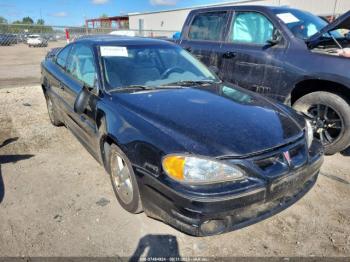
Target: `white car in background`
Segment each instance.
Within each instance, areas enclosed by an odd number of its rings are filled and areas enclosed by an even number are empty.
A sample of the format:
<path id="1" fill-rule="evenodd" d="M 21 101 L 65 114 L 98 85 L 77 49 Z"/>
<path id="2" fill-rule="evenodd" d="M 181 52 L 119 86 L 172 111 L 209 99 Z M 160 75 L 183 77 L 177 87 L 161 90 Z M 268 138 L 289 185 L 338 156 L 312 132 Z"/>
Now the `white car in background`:
<path id="1" fill-rule="evenodd" d="M 136 36 L 136 32 L 131 30 L 120 30 L 116 31 L 113 31 L 108 34 L 112 34 L 110 35 L 124 36 L 134 37 Z"/>
<path id="2" fill-rule="evenodd" d="M 29 47 L 47 47 L 48 45 L 48 41 L 39 35 L 33 34 L 34 35 L 29 35 L 27 39 L 27 43 Z"/>

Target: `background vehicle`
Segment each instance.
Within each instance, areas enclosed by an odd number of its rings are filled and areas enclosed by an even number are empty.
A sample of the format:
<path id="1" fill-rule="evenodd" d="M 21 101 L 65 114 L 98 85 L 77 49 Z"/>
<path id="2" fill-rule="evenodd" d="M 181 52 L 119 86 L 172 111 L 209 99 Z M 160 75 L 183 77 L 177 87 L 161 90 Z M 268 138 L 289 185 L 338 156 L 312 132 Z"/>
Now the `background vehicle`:
<path id="1" fill-rule="evenodd" d="M 136 36 L 136 32 L 131 30 L 120 30 L 116 31 L 113 31 L 108 34 L 112 34 L 110 35 L 124 36 L 134 37 Z"/>
<path id="2" fill-rule="evenodd" d="M 48 46 L 48 42 L 46 38 L 39 36 L 41 35 L 29 35 L 27 39 L 27 43 L 29 47 L 46 47 Z"/>
<path id="3" fill-rule="evenodd" d="M 192 11 L 187 18 L 182 31 L 180 40 L 176 42 L 195 55 L 207 65 L 217 67 L 219 76 L 223 79 L 280 101 L 304 113 L 312 122 L 316 137 L 321 139 L 325 147 L 326 153 L 333 154 L 348 147 L 350 143 L 350 79 L 349 70 L 350 62 L 348 58 L 338 56 L 338 49 L 349 46 L 349 39 L 338 33 L 336 29 L 350 29 L 350 11 L 330 24 L 320 18 L 309 13 L 294 9 L 279 7 L 249 6 L 235 6 L 233 7 L 217 7 Z"/>
<path id="4" fill-rule="evenodd" d="M 10 46 L 11 45 L 16 44 L 18 43 L 17 36 L 13 34 L 0 34 L 0 45 L 6 45 Z"/>
<path id="5" fill-rule="evenodd" d="M 320 141 L 313 138 L 312 128 L 305 119 L 287 106 L 275 103 L 257 94 L 221 81 L 210 70 L 182 48 L 166 41 L 133 37 L 109 36 L 79 39 L 60 50 L 54 49 L 42 63 L 42 85 L 51 121 L 54 125 L 65 124 L 88 150 L 109 171 L 116 197 L 123 208 L 132 213 L 145 211 L 147 215 L 161 220 L 191 235 L 213 235 L 239 228 L 257 222 L 286 208 L 302 197 L 315 184 L 323 159 L 323 150 Z"/>

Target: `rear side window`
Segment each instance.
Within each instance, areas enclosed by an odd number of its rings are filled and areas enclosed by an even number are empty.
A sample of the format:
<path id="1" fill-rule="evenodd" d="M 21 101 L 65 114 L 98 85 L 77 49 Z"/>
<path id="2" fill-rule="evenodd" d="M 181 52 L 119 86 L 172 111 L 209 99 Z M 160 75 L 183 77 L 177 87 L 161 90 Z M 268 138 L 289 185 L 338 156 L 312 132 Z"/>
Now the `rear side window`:
<path id="1" fill-rule="evenodd" d="M 68 73 L 72 75 L 76 79 L 82 82 L 93 88 L 95 79 L 96 73 L 94 62 L 94 58 L 92 50 L 87 46 L 79 44 L 76 44 L 70 54 L 69 64 L 68 62 L 67 69 Z"/>
<path id="2" fill-rule="evenodd" d="M 71 46 L 72 45 L 68 46 L 63 49 L 58 53 L 56 61 L 58 65 L 62 67 L 63 68 L 67 67 L 66 66 L 67 59 L 70 51 L 71 50 Z"/>
<path id="3" fill-rule="evenodd" d="M 272 39 L 274 28 L 273 24 L 263 15 L 259 13 L 253 12 L 243 12 L 241 13 L 237 13 L 233 20 L 232 27 L 231 25 L 230 41 L 233 42 L 247 43 L 256 44 L 266 44 L 267 41 Z"/>
<path id="4" fill-rule="evenodd" d="M 227 19 L 227 12 L 222 11 L 220 12 L 211 12 L 198 14 L 193 20 L 189 30 L 188 38 L 192 40 L 198 40 L 217 41 L 221 41 L 223 37 L 223 33 L 226 25 Z"/>

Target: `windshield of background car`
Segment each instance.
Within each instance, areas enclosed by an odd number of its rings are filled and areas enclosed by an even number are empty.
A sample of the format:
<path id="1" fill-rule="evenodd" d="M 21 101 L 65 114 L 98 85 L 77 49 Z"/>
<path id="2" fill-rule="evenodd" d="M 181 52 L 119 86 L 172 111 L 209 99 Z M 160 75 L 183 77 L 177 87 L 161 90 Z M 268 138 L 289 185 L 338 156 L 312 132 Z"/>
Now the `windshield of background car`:
<path id="1" fill-rule="evenodd" d="M 309 38 L 317 33 L 328 24 L 326 21 L 319 17 L 307 12 L 298 10 L 277 10 L 279 9 L 273 11 L 278 18 L 282 20 L 288 27 L 295 36 L 301 39 L 305 40 Z M 336 30 L 330 33 L 336 38 L 340 38 L 344 37 Z M 325 34 L 324 37 L 332 37 L 328 34 Z"/>
<path id="2" fill-rule="evenodd" d="M 179 47 L 171 46 L 136 46 L 100 46 L 100 51 L 104 69 L 104 73 L 108 89 L 114 89 L 120 87 L 125 87 L 133 85 L 140 85 L 153 87 L 175 83 L 181 81 L 219 81 L 215 75 L 204 65 L 186 51 Z"/>

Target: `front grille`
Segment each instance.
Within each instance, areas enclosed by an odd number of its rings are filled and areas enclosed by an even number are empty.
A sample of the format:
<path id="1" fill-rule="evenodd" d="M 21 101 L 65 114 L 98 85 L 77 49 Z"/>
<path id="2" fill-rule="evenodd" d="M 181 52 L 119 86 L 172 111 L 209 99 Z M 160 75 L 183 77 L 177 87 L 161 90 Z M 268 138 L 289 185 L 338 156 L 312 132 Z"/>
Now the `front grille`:
<path id="1" fill-rule="evenodd" d="M 266 176 L 272 177 L 284 174 L 283 173 L 291 171 L 300 167 L 307 163 L 307 148 L 303 139 L 293 144 L 284 147 L 272 152 L 259 156 L 255 157 L 252 161 L 256 167 L 262 171 Z M 289 154 L 290 163 L 284 154 L 284 153 L 288 152 Z"/>

